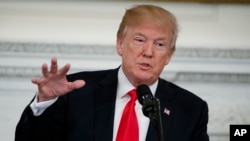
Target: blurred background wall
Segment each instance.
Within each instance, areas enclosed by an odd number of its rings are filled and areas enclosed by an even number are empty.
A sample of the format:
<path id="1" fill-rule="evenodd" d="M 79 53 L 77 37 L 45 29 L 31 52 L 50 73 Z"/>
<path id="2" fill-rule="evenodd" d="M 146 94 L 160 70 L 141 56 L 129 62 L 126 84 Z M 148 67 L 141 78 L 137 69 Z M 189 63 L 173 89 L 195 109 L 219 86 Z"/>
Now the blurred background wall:
<path id="1" fill-rule="evenodd" d="M 179 85 L 195 93 L 208 102 L 209 108 L 209 119 L 208 131 L 212 141 L 229 141 L 229 124 L 250 124 L 250 29 L 250 5 L 245 3 L 240 4 L 235 2 L 225 3 L 209 3 L 205 1 L 205 3 L 190 2 L 136 1 L 64 1 L 57 0 L 44 2 L 38 1 L 0 1 L 0 135 L 0 141 L 10 141 L 14 139 L 15 127 L 25 106 L 29 103 L 36 91 L 36 86 L 31 83 L 31 78 L 35 76 L 40 76 L 40 67 L 43 62 L 49 63 L 52 56 L 57 56 L 61 66 L 67 63 L 71 63 L 71 73 L 79 71 L 112 68 L 117 67 L 120 63 L 120 58 L 115 52 L 116 32 L 125 9 L 135 4 L 149 3 L 161 6 L 169 10 L 175 14 L 179 22 L 180 28 L 179 37 L 177 41 L 177 49 L 171 63 L 165 67 L 162 77 Z"/>

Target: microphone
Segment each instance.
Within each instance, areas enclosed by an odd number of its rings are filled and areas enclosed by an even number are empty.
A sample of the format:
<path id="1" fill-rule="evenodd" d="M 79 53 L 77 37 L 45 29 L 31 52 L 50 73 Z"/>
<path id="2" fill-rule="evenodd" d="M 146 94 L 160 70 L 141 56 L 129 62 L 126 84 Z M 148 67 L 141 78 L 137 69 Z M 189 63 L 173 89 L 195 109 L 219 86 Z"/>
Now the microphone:
<path id="1" fill-rule="evenodd" d="M 147 118 L 148 116 L 150 120 L 156 128 L 158 132 L 158 140 L 160 141 L 164 141 L 162 125 L 160 110 L 160 103 L 159 99 L 153 97 L 151 91 L 147 85 L 143 84 L 142 84 L 138 86 L 136 90 L 139 103 L 142 105 L 142 109 L 143 113 Z"/>
<path id="2" fill-rule="evenodd" d="M 137 95 L 139 103 L 143 106 L 142 107 L 143 114 L 151 119 L 152 119 L 156 118 L 154 117 L 155 113 L 156 112 L 154 99 L 152 94 L 148 86 L 144 84 L 142 84 L 138 86 L 136 90 L 137 91 Z"/>

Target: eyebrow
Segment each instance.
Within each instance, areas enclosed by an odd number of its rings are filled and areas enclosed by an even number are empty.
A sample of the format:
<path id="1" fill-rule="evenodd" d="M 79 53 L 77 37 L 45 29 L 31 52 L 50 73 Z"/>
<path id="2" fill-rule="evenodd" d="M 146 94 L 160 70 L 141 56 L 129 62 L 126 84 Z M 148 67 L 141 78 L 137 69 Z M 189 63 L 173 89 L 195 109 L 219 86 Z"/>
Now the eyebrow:
<path id="1" fill-rule="evenodd" d="M 142 36 L 146 38 L 147 38 L 146 35 L 140 32 L 138 32 L 133 35 L 136 35 Z M 167 38 L 165 37 L 160 37 L 156 39 L 153 40 L 167 40 Z"/>

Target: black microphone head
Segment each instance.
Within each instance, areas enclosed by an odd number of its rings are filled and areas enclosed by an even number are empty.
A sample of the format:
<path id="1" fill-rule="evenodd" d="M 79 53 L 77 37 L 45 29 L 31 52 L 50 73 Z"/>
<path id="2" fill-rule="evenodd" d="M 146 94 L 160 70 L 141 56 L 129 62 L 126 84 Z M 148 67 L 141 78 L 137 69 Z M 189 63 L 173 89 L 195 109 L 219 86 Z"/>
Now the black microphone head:
<path id="1" fill-rule="evenodd" d="M 143 105 L 144 104 L 144 100 L 153 100 L 153 96 L 150 89 L 147 85 L 143 84 L 142 84 L 138 86 L 136 90 L 139 103 Z"/>

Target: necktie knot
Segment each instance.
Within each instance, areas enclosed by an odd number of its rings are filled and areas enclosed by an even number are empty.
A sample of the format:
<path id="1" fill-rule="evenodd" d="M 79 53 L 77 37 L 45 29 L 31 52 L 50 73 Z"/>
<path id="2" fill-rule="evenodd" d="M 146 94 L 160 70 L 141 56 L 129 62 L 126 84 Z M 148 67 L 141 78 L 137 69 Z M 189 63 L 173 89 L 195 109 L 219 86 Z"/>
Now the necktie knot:
<path id="1" fill-rule="evenodd" d="M 137 99 L 136 89 L 135 91 L 135 89 L 132 90 L 127 93 L 130 95 L 132 103 L 133 101 L 134 103 Z"/>

